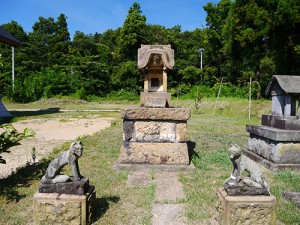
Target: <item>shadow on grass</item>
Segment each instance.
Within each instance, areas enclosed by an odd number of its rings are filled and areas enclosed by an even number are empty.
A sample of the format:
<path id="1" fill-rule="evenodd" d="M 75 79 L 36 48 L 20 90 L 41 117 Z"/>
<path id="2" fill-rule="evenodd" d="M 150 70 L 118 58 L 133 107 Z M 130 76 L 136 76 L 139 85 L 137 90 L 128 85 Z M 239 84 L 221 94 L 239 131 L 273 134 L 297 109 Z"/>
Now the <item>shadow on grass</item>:
<path id="1" fill-rule="evenodd" d="M 110 202 L 117 203 L 120 199 L 120 197 L 118 196 L 106 196 L 108 197 L 96 198 L 96 200 L 94 214 L 94 218 L 92 222 L 95 222 L 99 220 L 106 212 L 110 207 Z"/>
<path id="2" fill-rule="evenodd" d="M 14 201 L 18 202 L 19 201 L 26 196 L 19 193 L 18 188 L 21 187 L 28 187 L 31 185 L 31 181 L 36 180 L 40 180 L 41 178 L 44 174 L 46 170 L 49 163 L 49 161 L 44 161 L 39 163 L 26 165 L 24 167 L 20 168 L 15 172 L 12 173 L 9 177 L 2 179 L 0 179 L 0 196 L 7 200 L 8 201 Z"/>
<path id="3" fill-rule="evenodd" d="M 50 114 L 61 113 L 60 108 L 50 108 L 46 109 L 32 110 L 25 110 L 27 109 L 20 111 L 10 111 L 10 113 L 14 116 L 11 118 L 16 117 L 21 117 L 32 116 L 36 116 Z"/>
<path id="4" fill-rule="evenodd" d="M 191 162 L 194 157 L 198 157 L 199 159 L 199 156 L 197 152 L 195 152 L 196 143 L 192 141 L 187 141 L 188 151 L 190 164 Z"/>

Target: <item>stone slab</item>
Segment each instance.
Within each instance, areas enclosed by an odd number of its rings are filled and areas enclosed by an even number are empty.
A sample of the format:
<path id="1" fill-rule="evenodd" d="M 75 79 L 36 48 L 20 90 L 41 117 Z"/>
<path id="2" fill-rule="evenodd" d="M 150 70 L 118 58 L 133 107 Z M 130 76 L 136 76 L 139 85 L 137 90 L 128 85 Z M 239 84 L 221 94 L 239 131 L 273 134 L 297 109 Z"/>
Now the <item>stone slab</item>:
<path id="1" fill-rule="evenodd" d="M 249 186 L 245 184 L 242 182 L 240 182 L 236 185 L 231 185 L 226 182 L 224 184 L 224 188 L 228 195 L 231 196 L 253 196 L 262 195 L 269 196 L 270 194 L 268 188 L 262 187 L 263 188 L 258 188 L 253 186 Z"/>
<path id="2" fill-rule="evenodd" d="M 275 172 L 288 169 L 295 171 L 300 171 L 300 164 L 287 164 L 289 163 L 284 164 L 274 163 L 252 152 L 248 150 L 243 150 L 243 154 L 252 160 L 263 166 L 268 169 L 274 172 Z"/>
<path id="3" fill-rule="evenodd" d="M 88 191 L 89 187 L 89 179 L 85 177 L 80 180 L 76 181 L 72 180 L 75 178 L 71 177 L 71 180 L 67 182 L 62 183 L 58 183 L 46 184 L 41 182 L 39 186 L 39 192 L 42 193 L 50 193 L 69 194 L 82 195 L 86 193 Z"/>
<path id="4" fill-rule="evenodd" d="M 281 129 L 290 130 L 300 130 L 300 119 L 296 118 L 284 119 L 283 116 L 273 115 L 269 115 L 263 114 L 262 117 L 262 125 L 264 126 L 268 126 Z"/>
<path id="5" fill-rule="evenodd" d="M 152 208 L 152 212 L 151 223 L 153 225 L 182 225 L 187 224 L 187 219 L 184 215 L 184 205 L 178 204 L 154 204 Z"/>
<path id="6" fill-rule="evenodd" d="M 258 126 L 246 125 L 246 131 L 250 133 L 251 134 L 253 134 L 270 139 L 271 140 L 277 141 L 294 142 L 300 142 L 300 130 L 285 130 L 267 126 Z"/>
<path id="7" fill-rule="evenodd" d="M 33 197 L 33 211 L 34 223 L 35 225 L 50 224 L 64 224 L 81 225 L 85 225 L 90 224 L 93 219 L 94 211 L 95 210 L 96 192 L 94 187 L 91 185 L 89 190 L 86 194 L 82 195 L 59 194 L 57 193 L 36 193 Z"/>
<path id="8" fill-rule="evenodd" d="M 122 119 L 129 120 L 169 120 L 186 121 L 190 118 L 191 114 L 191 110 L 187 108 L 152 108 L 137 107 L 133 108 L 129 108 L 123 109 L 121 111 L 121 115 Z"/>
<path id="9" fill-rule="evenodd" d="M 122 146 L 121 145 L 121 150 L 120 155 L 118 160 L 120 164 L 151 164 L 180 165 L 189 165 L 188 147 L 186 143 L 162 143 L 140 142 L 124 142 Z"/>
<path id="10" fill-rule="evenodd" d="M 300 191 L 285 191 L 283 192 L 282 193 L 282 197 L 288 201 L 292 201 L 296 203 L 297 207 L 300 208 Z"/>
<path id="11" fill-rule="evenodd" d="M 274 163 L 281 164 L 300 164 L 300 142 L 284 142 L 271 140 L 267 138 L 252 134 L 251 133 L 248 139 L 248 150 Z"/>
<path id="12" fill-rule="evenodd" d="M 184 194 L 182 183 L 179 181 L 177 172 L 162 172 L 158 173 L 155 173 L 153 182 L 156 186 L 156 196 L 155 201 L 161 203 L 168 203 L 168 204 L 172 203 L 176 203 L 176 201 L 185 199 L 185 192 Z"/>
<path id="13" fill-rule="evenodd" d="M 259 225 L 276 225 L 276 198 L 273 196 L 229 196 L 223 188 L 220 188 L 217 190 L 218 200 L 219 224 L 228 225 L 252 225 L 254 224 Z"/>

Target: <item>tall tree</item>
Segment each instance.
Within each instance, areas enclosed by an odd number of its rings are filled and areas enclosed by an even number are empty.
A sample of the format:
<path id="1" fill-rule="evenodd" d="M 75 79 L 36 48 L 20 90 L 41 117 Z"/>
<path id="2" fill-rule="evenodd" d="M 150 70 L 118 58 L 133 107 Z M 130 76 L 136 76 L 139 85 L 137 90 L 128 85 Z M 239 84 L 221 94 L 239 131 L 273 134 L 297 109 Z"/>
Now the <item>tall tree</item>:
<path id="1" fill-rule="evenodd" d="M 232 3 L 231 0 L 221 0 L 218 4 L 209 3 L 203 7 L 207 14 L 206 21 L 208 28 L 204 30 L 205 53 L 209 56 L 208 66 L 216 68 L 214 71 L 218 71 L 218 74 L 210 74 L 213 75 L 222 76 L 220 67 L 225 61 L 224 53 L 222 50 L 225 43 L 222 34 L 224 26 L 229 15 Z M 211 79 L 211 75 L 209 78 Z"/>
<path id="2" fill-rule="evenodd" d="M 129 11 L 122 28 L 121 29 L 120 35 L 118 41 L 118 53 L 117 57 L 122 61 L 123 60 L 129 60 L 127 59 L 136 60 L 137 58 L 137 51 L 141 44 L 145 43 L 144 37 L 146 33 L 146 18 L 142 13 L 139 3 L 135 2 L 134 2 L 132 6 L 130 7 Z"/>

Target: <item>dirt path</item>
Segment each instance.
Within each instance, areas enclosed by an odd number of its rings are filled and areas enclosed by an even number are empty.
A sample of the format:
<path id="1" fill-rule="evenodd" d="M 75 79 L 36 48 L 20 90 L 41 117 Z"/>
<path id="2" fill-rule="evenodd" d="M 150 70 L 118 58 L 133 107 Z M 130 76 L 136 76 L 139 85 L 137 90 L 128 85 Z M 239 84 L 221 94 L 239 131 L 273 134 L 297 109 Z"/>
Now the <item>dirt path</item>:
<path id="1" fill-rule="evenodd" d="M 20 144 L 9 149 L 11 153 L 2 153 L 1 156 L 6 160 L 6 164 L 0 164 L 0 179 L 6 177 L 18 168 L 32 162 L 32 148 L 36 147 L 36 161 L 39 161 L 43 157 L 47 155 L 55 148 L 67 141 L 71 141 L 75 139 L 79 136 L 87 135 L 91 135 L 110 126 L 113 119 L 111 118 L 101 118 L 96 116 L 92 116 L 89 118 L 71 118 L 41 119 L 31 119 L 13 123 L 13 125 L 20 133 L 26 128 L 30 128 L 37 132 L 35 136 L 21 141 Z"/>

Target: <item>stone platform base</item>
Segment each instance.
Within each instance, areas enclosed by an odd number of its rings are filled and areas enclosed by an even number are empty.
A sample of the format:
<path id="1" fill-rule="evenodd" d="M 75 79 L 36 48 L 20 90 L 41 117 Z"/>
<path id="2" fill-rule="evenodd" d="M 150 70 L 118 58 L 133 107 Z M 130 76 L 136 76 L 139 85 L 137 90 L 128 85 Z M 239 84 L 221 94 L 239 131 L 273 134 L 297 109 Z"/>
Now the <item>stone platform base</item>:
<path id="1" fill-rule="evenodd" d="M 271 127 L 263 126 L 247 126 L 246 128 L 250 135 L 248 142 L 248 150 L 276 164 L 300 164 L 300 130 L 285 130 Z"/>
<path id="2" fill-rule="evenodd" d="M 167 165 L 185 165 L 185 166 L 189 165 L 188 147 L 186 143 L 160 143 L 138 142 L 129 142 L 121 146 L 121 150 L 120 155 L 118 161 L 122 164 L 154 164 L 158 165 L 162 164 Z"/>
<path id="3" fill-rule="evenodd" d="M 241 225 L 239 224 L 248 225 L 253 225 L 251 224 L 260 225 L 276 225 L 276 198 L 273 196 L 229 196 L 223 188 L 219 188 L 217 192 L 219 201 L 218 207 L 219 217 L 219 224 L 228 225 Z"/>
<path id="4" fill-rule="evenodd" d="M 96 193 L 95 188 L 91 185 L 87 193 L 83 195 L 62 194 L 54 193 L 36 193 L 33 197 L 33 209 L 34 223 L 35 225 L 44 224 L 63 224 L 82 225 L 86 225 L 91 223 L 93 218 L 93 211 L 95 207 Z"/>
<path id="5" fill-rule="evenodd" d="M 300 171 L 300 164 L 279 163 L 275 163 L 268 160 L 248 150 L 243 150 L 243 154 L 252 160 L 263 166 L 268 169 L 274 172 L 275 172 L 288 169 L 295 171 Z"/>

